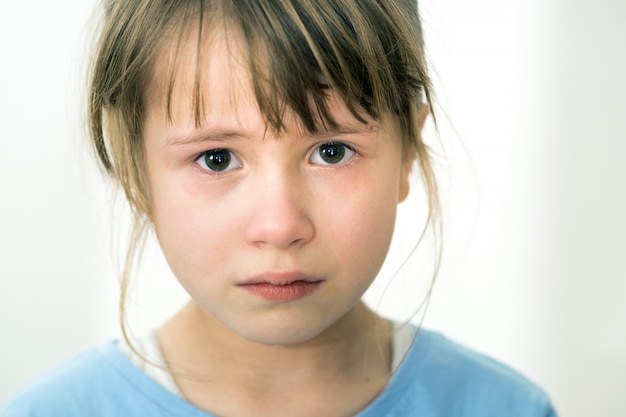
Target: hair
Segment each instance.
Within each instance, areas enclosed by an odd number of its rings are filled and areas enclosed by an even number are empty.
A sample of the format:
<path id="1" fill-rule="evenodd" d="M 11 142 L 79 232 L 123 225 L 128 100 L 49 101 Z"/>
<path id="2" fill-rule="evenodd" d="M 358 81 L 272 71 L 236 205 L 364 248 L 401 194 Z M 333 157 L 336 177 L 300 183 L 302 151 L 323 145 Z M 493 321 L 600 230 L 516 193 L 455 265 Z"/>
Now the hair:
<path id="1" fill-rule="evenodd" d="M 128 341 L 125 320 L 126 296 L 130 278 L 139 260 L 145 239 L 151 228 L 151 197 L 145 166 L 142 130 L 147 99 L 159 53 L 169 46 L 175 53 L 169 69 L 170 76 L 163 92 L 169 119 L 179 49 L 191 34 L 196 36 L 195 81 L 192 97 L 196 124 L 201 124 L 204 110 L 201 86 L 202 71 L 201 58 L 206 51 L 204 41 L 214 28 L 222 27 L 239 40 L 250 74 L 256 100 L 268 127 L 278 132 L 285 129 L 283 119 L 288 110 L 297 116 L 307 130 L 314 132 L 326 126 L 336 124 L 326 102 L 329 89 L 339 94 L 353 115 L 362 122 L 364 113 L 380 122 L 384 113 L 392 113 L 401 123 L 404 154 L 415 160 L 428 197 L 428 215 L 425 230 L 438 214 L 437 187 L 429 149 L 420 137 L 419 109 L 426 104 L 432 109 L 432 89 L 424 53 L 422 32 L 416 0 L 104 0 L 104 19 L 97 42 L 90 76 L 88 114 L 91 143 L 102 168 L 123 190 L 132 211 L 133 225 L 121 279 L 120 318 L 123 336 Z M 270 59 L 258 60 L 259 53 Z"/>

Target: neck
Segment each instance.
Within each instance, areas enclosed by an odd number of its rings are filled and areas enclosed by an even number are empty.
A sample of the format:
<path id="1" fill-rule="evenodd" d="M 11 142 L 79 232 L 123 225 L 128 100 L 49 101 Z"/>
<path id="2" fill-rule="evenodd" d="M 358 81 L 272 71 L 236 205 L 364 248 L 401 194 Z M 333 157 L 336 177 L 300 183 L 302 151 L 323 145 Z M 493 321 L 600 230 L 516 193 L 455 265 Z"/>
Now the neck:
<path id="1" fill-rule="evenodd" d="M 321 334 L 302 344 L 283 346 L 268 346 L 247 340 L 232 332 L 192 302 L 157 332 L 163 353 L 182 392 L 189 399 L 193 397 L 202 398 L 201 392 L 227 391 L 237 397 L 260 398 L 284 397 L 285 390 L 315 393 L 317 397 L 342 398 L 334 391 L 340 387 L 354 387 L 363 398 L 361 402 L 366 403 L 382 389 L 389 378 L 390 356 L 390 331 L 388 323 L 360 303 L 341 319 Z M 203 407 L 202 400 L 191 401 L 210 411 L 214 406 L 210 403 Z"/>
<path id="2" fill-rule="evenodd" d="M 193 369 L 197 373 L 204 369 L 209 374 L 214 375 L 216 363 L 227 365 L 231 375 L 235 366 L 245 368 L 248 374 L 252 368 L 256 372 L 281 374 L 285 372 L 293 373 L 294 369 L 302 371 L 308 367 L 316 372 L 349 372 L 362 366 L 362 360 L 369 359 L 372 353 L 378 356 L 378 361 L 388 365 L 388 346 L 389 331 L 387 323 L 361 303 L 356 306 L 341 319 L 315 338 L 300 344 L 281 346 L 269 346 L 247 340 L 231 331 L 192 302 L 188 305 L 158 331 L 159 341 L 166 357 L 174 369 L 178 363 L 187 372 Z"/>

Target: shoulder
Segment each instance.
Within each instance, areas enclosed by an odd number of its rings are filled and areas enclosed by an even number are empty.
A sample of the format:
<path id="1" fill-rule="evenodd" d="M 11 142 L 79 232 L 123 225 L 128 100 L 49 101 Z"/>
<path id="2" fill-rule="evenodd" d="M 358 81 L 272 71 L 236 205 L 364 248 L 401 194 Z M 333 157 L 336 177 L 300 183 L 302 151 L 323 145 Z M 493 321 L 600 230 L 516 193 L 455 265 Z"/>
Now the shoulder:
<path id="1" fill-rule="evenodd" d="M 425 415 L 450 416 L 509 416 L 540 417 L 556 416 L 553 408 L 545 392 L 521 374 L 509 367 L 487 356 L 456 343 L 437 333 L 421 329 L 398 372 L 394 378 L 404 379 L 407 397 L 406 401 L 412 402 L 414 406 L 423 408 Z"/>
<path id="2" fill-rule="evenodd" d="M 92 381 L 91 374 L 98 374 L 102 372 L 98 369 L 101 365 L 98 359 L 101 353 L 94 349 L 84 353 L 46 373 L 38 379 L 18 391 L 1 409 L 0 416 L 37 416 L 42 415 L 37 410 L 43 403 L 48 410 L 48 415 L 58 415 L 52 411 L 58 409 L 61 403 L 66 402 L 70 404 L 74 402 L 59 393 L 71 392 L 74 396 L 83 390 L 79 380 Z M 73 415 L 65 406 L 67 414 Z"/>
<path id="3" fill-rule="evenodd" d="M 169 403 L 176 402 L 176 397 L 169 398 L 163 390 L 140 371 L 121 353 L 113 341 L 85 352 L 49 372 L 19 391 L 0 408 L 0 417 L 72 417 L 85 416 L 96 417 L 125 415 L 130 416 L 138 415 L 165 416 L 174 415 L 167 411 Z"/>
<path id="4" fill-rule="evenodd" d="M 102 401 L 102 396 L 110 395 L 112 389 L 101 389 L 106 386 L 115 387 L 120 385 L 112 383 L 120 378 L 115 369 L 113 355 L 116 348 L 114 343 L 110 342 L 100 347 L 89 350 L 62 364 L 53 369 L 20 390 L 1 408 L 0 416 L 4 417 L 75 416 L 88 415 L 96 405 L 98 401 Z"/>

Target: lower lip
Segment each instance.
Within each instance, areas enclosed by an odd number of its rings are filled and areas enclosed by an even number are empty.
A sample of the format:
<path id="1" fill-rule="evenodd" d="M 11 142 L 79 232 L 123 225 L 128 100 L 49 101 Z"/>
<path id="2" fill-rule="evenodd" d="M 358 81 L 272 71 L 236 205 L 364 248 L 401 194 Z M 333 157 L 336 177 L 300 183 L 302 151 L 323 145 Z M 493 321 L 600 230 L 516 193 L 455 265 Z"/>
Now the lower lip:
<path id="1" fill-rule="evenodd" d="M 305 281 L 297 281 L 284 285 L 276 285 L 268 283 L 258 283 L 241 285 L 244 289 L 267 300 L 274 301 L 284 302 L 297 300 L 305 297 L 311 294 L 319 288 L 322 282 L 322 281 L 309 282 Z"/>

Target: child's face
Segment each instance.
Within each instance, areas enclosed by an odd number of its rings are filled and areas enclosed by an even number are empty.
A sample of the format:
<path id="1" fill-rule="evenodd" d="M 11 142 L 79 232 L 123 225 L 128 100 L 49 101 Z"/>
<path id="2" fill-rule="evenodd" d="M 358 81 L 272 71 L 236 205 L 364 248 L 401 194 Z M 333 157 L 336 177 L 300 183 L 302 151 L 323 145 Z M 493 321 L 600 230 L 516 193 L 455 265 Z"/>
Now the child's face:
<path id="1" fill-rule="evenodd" d="M 330 108 L 341 127 L 340 131 L 314 135 L 305 132 L 296 120 L 287 120 L 287 131 L 276 137 L 266 126 L 254 98 L 247 69 L 239 64 L 243 59 L 232 58 L 224 43 L 218 40 L 212 44 L 203 67 L 203 85 L 205 121 L 199 129 L 195 127 L 192 99 L 195 62 L 183 59 L 179 64 L 173 98 L 173 124 L 167 121 L 163 97 L 153 99 L 146 110 L 144 132 L 147 166 L 153 206 L 152 219 L 163 251 L 175 275 L 197 304 L 231 330 L 247 339 L 266 344 L 292 344 L 310 340 L 337 322 L 356 305 L 379 271 L 390 244 L 398 201 L 406 196 L 409 167 L 403 160 L 399 123 L 389 116 L 383 128 L 372 119 L 365 125 L 356 120 L 337 96 L 330 94 Z M 170 75 L 165 65 L 157 75 L 156 86 Z"/>

